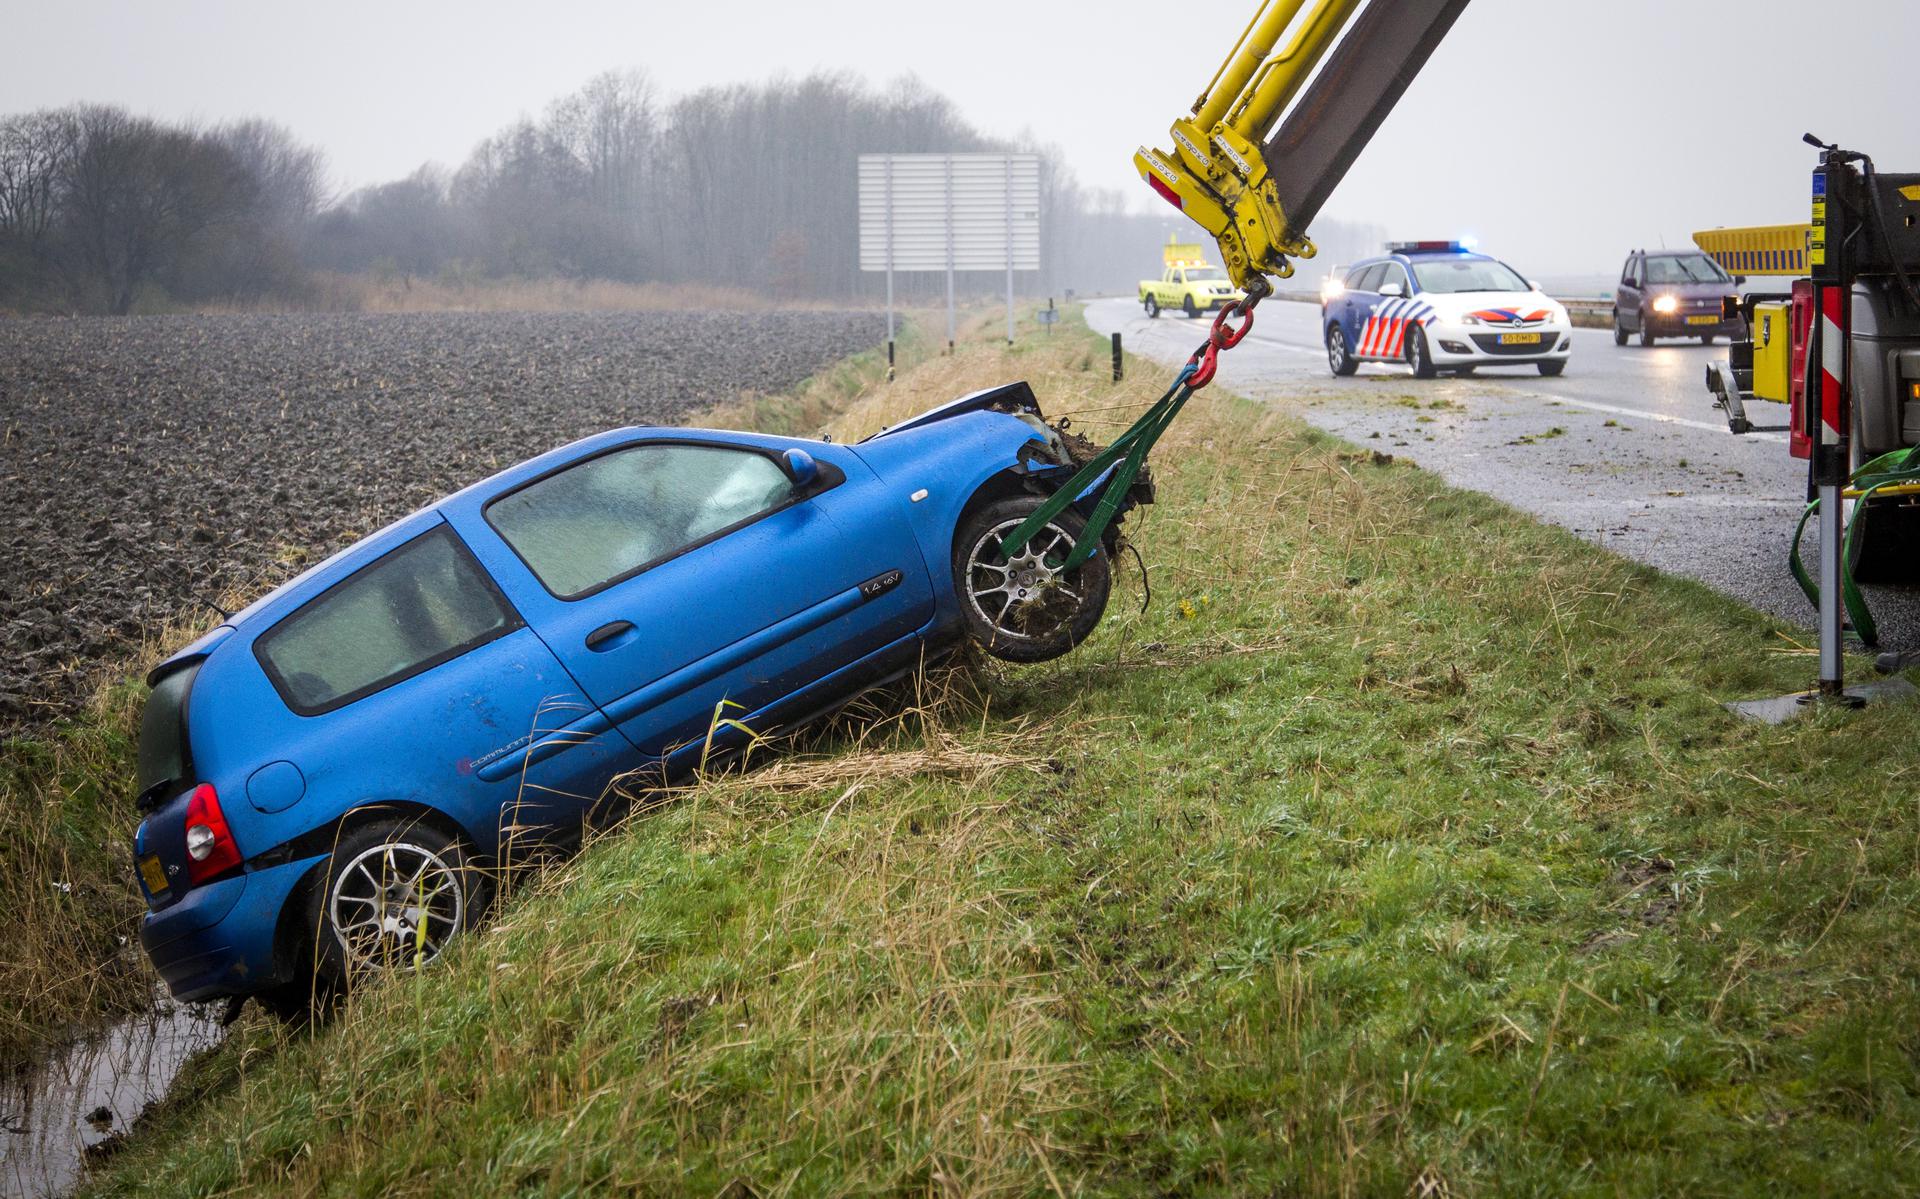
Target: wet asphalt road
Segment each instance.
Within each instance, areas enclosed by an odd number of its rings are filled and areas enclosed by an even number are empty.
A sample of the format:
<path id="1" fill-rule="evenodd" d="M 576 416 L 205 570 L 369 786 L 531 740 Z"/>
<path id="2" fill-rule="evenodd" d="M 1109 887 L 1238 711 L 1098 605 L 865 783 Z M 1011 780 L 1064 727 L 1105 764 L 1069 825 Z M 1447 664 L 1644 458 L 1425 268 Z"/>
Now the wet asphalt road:
<path id="1" fill-rule="evenodd" d="M 1810 629 L 1815 614 L 1787 572 L 1788 545 L 1805 496 L 1806 464 L 1789 456 L 1785 434 L 1731 435 L 1704 388 L 1705 364 L 1726 354 L 1725 343 L 1664 342 L 1655 348 L 1616 347 L 1608 330 L 1575 329 L 1572 362 L 1560 379 L 1542 378 L 1533 367 L 1485 370 L 1468 379 L 1413 380 L 1408 369 L 1369 365 L 1349 380 L 1331 377 L 1319 333 L 1318 305 L 1270 300 L 1258 310 L 1254 333 L 1219 361 L 1218 381 L 1245 396 L 1295 409 L 1309 422 L 1355 443 L 1411 459 L 1456 485 L 1484 492 L 1634 559 L 1699 581 Z M 1131 299 L 1090 301 L 1085 319 L 1101 335 L 1119 331 L 1130 351 L 1175 367 L 1204 339 L 1206 321 L 1165 315 L 1150 321 Z M 1886 650 L 1920 650 L 1920 588 L 1866 587 Z M 1766 407 L 1754 419 L 1784 424 L 1784 410 Z M 1812 563 L 1818 541 L 1810 530 L 1803 551 Z"/>

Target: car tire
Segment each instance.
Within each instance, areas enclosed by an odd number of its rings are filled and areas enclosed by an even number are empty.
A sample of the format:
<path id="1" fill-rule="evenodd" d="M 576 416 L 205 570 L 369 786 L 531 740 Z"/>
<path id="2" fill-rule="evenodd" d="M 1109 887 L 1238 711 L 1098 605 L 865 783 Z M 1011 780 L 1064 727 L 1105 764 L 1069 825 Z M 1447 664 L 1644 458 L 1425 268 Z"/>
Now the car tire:
<path id="1" fill-rule="evenodd" d="M 1416 326 L 1410 330 L 1406 347 L 1406 358 L 1415 378 L 1422 379 L 1432 379 L 1437 376 L 1438 370 L 1432 359 L 1423 329 Z"/>
<path id="2" fill-rule="evenodd" d="M 964 520 L 955 540 L 952 563 L 955 588 L 965 630 L 989 655 L 1008 662 L 1031 663 L 1055 659 L 1074 649 L 1097 625 L 1106 607 L 1112 584 L 1111 558 L 1105 547 L 1064 577 L 1047 567 L 1047 559 L 1061 562 L 1085 530 L 1085 522 L 1072 508 L 1062 512 L 1040 530 L 1011 564 L 1001 556 L 998 542 L 1040 507 L 1046 497 L 1025 494 L 989 503 Z"/>
<path id="3" fill-rule="evenodd" d="M 425 965 L 438 958 L 450 941 L 475 927 L 490 898 L 490 885 L 460 840 L 417 818 L 383 820 L 363 825 L 339 838 L 312 897 L 307 926 L 319 939 L 313 957 L 318 976 L 328 985 L 339 985 L 394 970 Z"/>
<path id="4" fill-rule="evenodd" d="M 1644 348 L 1653 348 L 1656 344 L 1657 339 L 1654 334 L 1652 325 L 1643 312 L 1639 332 L 1639 344 Z"/>
<path id="5" fill-rule="evenodd" d="M 1150 294 L 1145 297 L 1144 304 L 1146 314 L 1149 319 L 1157 319 L 1161 310 L 1156 297 Z"/>
<path id="6" fill-rule="evenodd" d="M 1613 315 L 1613 334 L 1614 344 L 1618 347 L 1623 347 L 1627 345 L 1629 338 L 1628 332 L 1621 322 L 1617 309 Z"/>
<path id="7" fill-rule="evenodd" d="M 1188 295 L 1183 297 L 1182 310 L 1186 317 L 1190 319 L 1197 318 L 1200 314 L 1199 310 L 1192 296 Z"/>
<path id="8" fill-rule="evenodd" d="M 1715 344 L 1716 340 L 1716 335 L 1702 335 L 1700 341 L 1703 346 L 1711 346 Z"/>
<path id="9" fill-rule="evenodd" d="M 1351 377 L 1357 370 L 1359 365 L 1349 349 L 1343 328 L 1336 323 L 1329 326 L 1326 336 L 1326 345 L 1330 370 L 1335 377 Z"/>
<path id="10" fill-rule="evenodd" d="M 1536 365 L 1541 376 L 1548 377 L 1559 377 L 1564 373 L 1567 364 L 1564 360 L 1554 362 L 1541 362 Z"/>

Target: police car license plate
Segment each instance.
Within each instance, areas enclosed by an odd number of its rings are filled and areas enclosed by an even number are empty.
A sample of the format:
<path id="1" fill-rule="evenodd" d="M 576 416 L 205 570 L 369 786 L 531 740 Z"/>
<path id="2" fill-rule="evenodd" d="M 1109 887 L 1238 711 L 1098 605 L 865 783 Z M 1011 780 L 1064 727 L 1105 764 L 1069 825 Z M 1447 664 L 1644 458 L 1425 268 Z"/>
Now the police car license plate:
<path id="1" fill-rule="evenodd" d="M 1691 326 L 1715 325 L 1720 323 L 1720 318 L 1712 315 L 1695 315 L 1687 317 L 1687 323 Z"/>
<path id="2" fill-rule="evenodd" d="M 1532 345 L 1541 343 L 1541 334 L 1535 332 L 1531 333 L 1504 333 L 1499 336 L 1499 345 Z"/>
<path id="3" fill-rule="evenodd" d="M 143 881 L 149 893 L 155 897 L 168 891 L 168 880 L 159 858 L 155 855 L 149 854 L 140 859 L 139 868 Z"/>

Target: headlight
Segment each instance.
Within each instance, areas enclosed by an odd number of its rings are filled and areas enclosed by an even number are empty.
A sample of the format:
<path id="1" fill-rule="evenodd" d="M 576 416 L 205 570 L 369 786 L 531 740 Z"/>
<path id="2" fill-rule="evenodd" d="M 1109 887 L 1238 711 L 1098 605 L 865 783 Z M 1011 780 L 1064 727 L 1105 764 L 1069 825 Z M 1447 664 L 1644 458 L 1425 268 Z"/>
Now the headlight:
<path id="1" fill-rule="evenodd" d="M 1343 294 L 1345 290 L 1344 281 L 1336 278 L 1329 278 L 1323 282 L 1320 291 L 1323 300 L 1330 300 Z"/>
<path id="2" fill-rule="evenodd" d="M 1472 325 L 1476 326 L 1484 324 L 1478 317 L 1469 314 L 1458 317 L 1458 323 L 1462 325 Z"/>
<path id="3" fill-rule="evenodd" d="M 1655 300 L 1654 305 L 1655 312 L 1664 315 L 1670 315 L 1678 311 L 1679 305 L 1677 298 L 1671 295 L 1663 295 Z"/>

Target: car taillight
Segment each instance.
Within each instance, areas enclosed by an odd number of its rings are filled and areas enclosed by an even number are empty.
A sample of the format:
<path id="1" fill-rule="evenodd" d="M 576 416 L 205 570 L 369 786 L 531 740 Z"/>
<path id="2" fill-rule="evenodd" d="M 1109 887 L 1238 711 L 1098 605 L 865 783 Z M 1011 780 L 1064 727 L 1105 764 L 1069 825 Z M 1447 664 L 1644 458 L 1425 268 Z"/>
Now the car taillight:
<path id="1" fill-rule="evenodd" d="M 188 804 L 185 833 L 190 883 L 198 885 L 240 866 L 242 857 L 228 827 L 216 791 L 212 785 L 203 783 L 194 790 Z"/>

